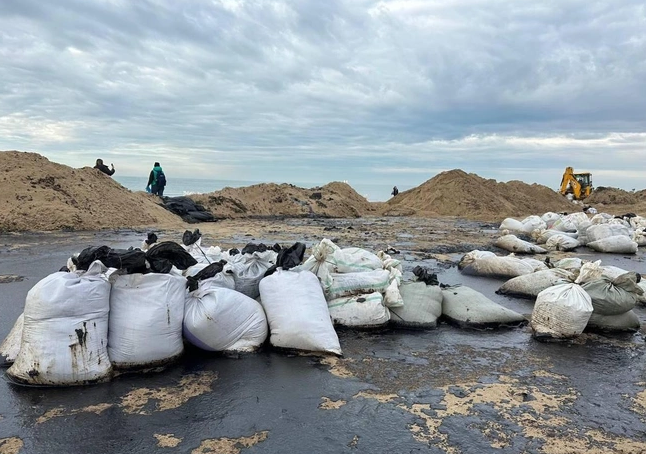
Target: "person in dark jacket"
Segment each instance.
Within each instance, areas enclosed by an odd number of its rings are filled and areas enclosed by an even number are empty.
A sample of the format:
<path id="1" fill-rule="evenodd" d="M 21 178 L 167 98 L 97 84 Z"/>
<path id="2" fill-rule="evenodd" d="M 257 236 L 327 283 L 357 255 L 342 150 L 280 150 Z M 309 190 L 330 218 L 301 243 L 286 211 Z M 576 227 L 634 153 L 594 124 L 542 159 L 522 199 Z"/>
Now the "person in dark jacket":
<path id="1" fill-rule="evenodd" d="M 399 192 L 398 188 L 396 187 L 398 186 L 394 186 L 391 194 L 393 196 L 397 196 Z"/>
<path id="2" fill-rule="evenodd" d="M 154 195 L 163 196 L 164 189 L 165 185 L 165 176 L 163 177 L 163 181 L 159 181 L 160 179 L 160 175 L 163 175 L 163 171 L 161 166 L 160 166 L 159 162 L 155 162 L 153 168 L 150 173 L 147 185 L 146 190 Z"/>
<path id="3" fill-rule="evenodd" d="M 111 169 L 109 168 L 104 164 L 102 159 L 97 159 L 94 168 L 99 170 L 109 176 L 112 176 L 115 172 L 114 166 L 115 165 L 111 164 Z"/>

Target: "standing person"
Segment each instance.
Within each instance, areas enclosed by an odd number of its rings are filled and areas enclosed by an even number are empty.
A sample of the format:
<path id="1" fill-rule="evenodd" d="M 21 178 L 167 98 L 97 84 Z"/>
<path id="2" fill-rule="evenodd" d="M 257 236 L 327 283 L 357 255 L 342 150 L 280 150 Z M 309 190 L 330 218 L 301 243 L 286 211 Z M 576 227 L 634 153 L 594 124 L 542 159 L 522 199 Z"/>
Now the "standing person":
<path id="1" fill-rule="evenodd" d="M 395 187 L 394 185 L 391 195 L 396 196 L 398 195 L 399 191 L 396 185 Z"/>
<path id="2" fill-rule="evenodd" d="M 115 172 L 114 166 L 115 165 L 111 164 L 111 169 L 110 169 L 104 164 L 102 159 L 97 159 L 94 168 L 99 170 L 109 176 L 112 176 Z"/>
<path id="3" fill-rule="evenodd" d="M 159 162 L 155 162 L 153 168 L 150 173 L 148 182 L 146 188 L 147 191 L 159 196 L 163 196 L 164 189 L 166 184 L 166 178 L 161 166 L 160 166 Z"/>

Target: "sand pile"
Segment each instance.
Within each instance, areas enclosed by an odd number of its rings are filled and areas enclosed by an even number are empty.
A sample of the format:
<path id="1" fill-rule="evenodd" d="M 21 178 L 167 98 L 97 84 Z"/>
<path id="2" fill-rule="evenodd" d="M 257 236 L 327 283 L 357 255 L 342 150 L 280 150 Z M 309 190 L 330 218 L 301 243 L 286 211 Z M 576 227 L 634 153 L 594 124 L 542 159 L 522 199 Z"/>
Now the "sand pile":
<path id="1" fill-rule="evenodd" d="M 2 151 L 0 155 L 0 231 L 26 231 L 31 230 L 42 231 L 66 229 L 81 230 L 94 230 L 106 228 L 142 227 L 154 225 L 158 227 L 162 225 L 166 228 L 179 228 L 183 225 L 180 219 L 156 203 L 156 197 L 143 193 L 133 193 L 100 171 L 88 167 L 77 169 L 51 162 L 39 154 L 14 151 Z"/>
<path id="2" fill-rule="evenodd" d="M 369 202 L 346 183 L 333 182 L 324 186 L 307 189 L 288 184 L 265 183 L 241 188 L 232 188 L 228 187 L 221 190 L 206 194 L 190 195 L 192 199 L 201 204 L 217 218 L 263 217 L 277 216 L 292 217 L 310 216 L 331 217 L 358 217 L 376 213 L 379 204 L 374 204 Z"/>
<path id="3" fill-rule="evenodd" d="M 617 188 L 607 187 L 600 186 L 602 187 L 595 188 L 590 196 L 584 200 L 586 204 L 595 205 L 603 204 L 604 205 L 627 205 L 639 203 L 643 197 L 639 198 L 639 193 L 628 192 Z"/>
<path id="4" fill-rule="evenodd" d="M 542 214 L 548 211 L 561 212 L 581 211 L 581 207 L 568 201 L 558 193 L 545 186 L 514 181 L 504 183 L 482 178 L 475 174 L 468 174 L 460 169 L 441 173 L 417 187 L 401 193 L 387 202 L 384 215 L 413 215 L 423 216 L 436 215 L 457 216 L 476 219 L 487 219 L 496 220 L 510 216 L 518 217 L 533 214 Z"/>

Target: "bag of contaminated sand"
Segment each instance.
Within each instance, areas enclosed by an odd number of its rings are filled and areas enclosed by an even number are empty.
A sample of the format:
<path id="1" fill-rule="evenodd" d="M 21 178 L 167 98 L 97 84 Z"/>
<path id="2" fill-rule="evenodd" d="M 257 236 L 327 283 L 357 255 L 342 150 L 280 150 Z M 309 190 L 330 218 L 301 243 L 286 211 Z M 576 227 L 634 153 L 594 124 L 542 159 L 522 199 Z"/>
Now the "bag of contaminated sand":
<path id="1" fill-rule="evenodd" d="M 638 229 L 633 233 L 632 238 L 633 241 L 636 242 L 639 247 L 646 246 L 646 231 L 643 230 L 645 229 Z"/>
<path id="2" fill-rule="evenodd" d="M 520 326 L 526 322 L 525 318 L 520 314 L 504 307 L 492 301 L 484 295 L 466 286 L 455 286 L 442 289 L 442 313 L 444 317 L 452 323 L 456 324 L 461 327 L 482 328 L 492 328 L 506 326 Z"/>
<path id="3" fill-rule="evenodd" d="M 373 293 L 333 299 L 327 302 L 328 309 L 334 325 L 357 328 L 371 328 L 380 327 L 386 325 L 390 318 L 390 314 L 384 303 L 382 294 L 378 292 Z"/>
<path id="4" fill-rule="evenodd" d="M 596 241 L 588 242 L 587 246 L 595 251 L 609 253 L 633 254 L 637 253 L 638 247 L 637 243 L 632 240 L 629 236 L 619 235 L 608 237 Z"/>
<path id="5" fill-rule="evenodd" d="M 186 278 L 172 274 L 155 273 L 145 274 L 119 275 L 114 279 L 110 296 L 110 306 L 108 352 L 114 366 L 123 368 L 158 365 L 171 361 L 183 353 L 182 326 L 187 282 Z"/>
<path id="6" fill-rule="evenodd" d="M 332 273 L 352 273 L 365 272 L 382 269 L 383 267 L 383 262 L 378 256 L 368 251 L 358 248 L 347 248 L 341 249 L 329 239 L 323 239 L 319 244 L 312 247 L 312 251 L 310 257 L 302 264 L 294 268 L 295 271 L 311 271 L 320 279 L 323 289 L 326 290 L 332 283 Z"/>
<path id="7" fill-rule="evenodd" d="M 570 251 L 578 247 L 579 243 L 577 239 L 568 236 L 562 235 L 553 235 L 547 240 L 546 244 L 546 248 L 551 251 Z"/>
<path id="8" fill-rule="evenodd" d="M 594 280 L 601 276 L 600 261 L 591 263 L 587 263 L 582 266 L 579 275 L 574 283 L 556 285 L 548 288 L 539 293 L 536 300 L 530 323 L 535 337 L 540 338 L 546 337 L 561 338 L 575 337 L 581 334 L 585 328 L 593 311 L 591 299 L 587 292 L 579 284 Z"/>
<path id="9" fill-rule="evenodd" d="M 266 340 L 268 333 L 267 319 L 261 304 L 255 300 L 241 293 L 229 288 L 223 288 L 219 282 L 213 278 L 200 281 L 198 289 L 189 293 L 186 299 L 183 323 L 183 333 L 186 340 L 197 347 L 207 351 L 230 352 L 251 352 L 257 350 Z"/>
<path id="10" fill-rule="evenodd" d="M 427 285 L 423 282 L 403 282 L 399 289 L 404 303 L 402 307 L 390 308 L 390 323 L 396 327 L 414 329 L 429 329 L 436 328 L 437 324 L 437 320 L 442 314 L 442 289 L 437 285 Z"/>
<path id="11" fill-rule="evenodd" d="M 524 227 L 522 222 L 512 218 L 505 218 L 499 227 L 500 232 L 506 230 L 512 232 L 523 232 Z"/>
<path id="12" fill-rule="evenodd" d="M 572 283 L 576 277 L 574 273 L 563 269 L 555 268 L 554 269 L 544 270 L 512 278 L 503 284 L 495 293 L 531 299 L 535 299 L 541 291 L 553 286 L 563 284 Z"/>
<path id="13" fill-rule="evenodd" d="M 633 309 L 643 292 L 642 288 L 637 285 L 640 277 L 637 273 L 631 272 L 627 272 L 613 279 L 604 277 L 582 284 L 582 288 L 589 294 L 595 313 L 601 315 L 620 315 Z"/>
<path id="14" fill-rule="evenodd" d="M 580 245 L 586 245 L 589 241 L 587 233 L 588 228 L 592 226 L 592 225 L 588 220 L 587 222 L 583 222 L 578 226 L 577 233 L 577 237 L 576 237 L 579 242 Z"/>
<path id="15" fill-rule="evenodd" d="M 275 265 L 277 257 L 277 253 L 272 250 L 267 250 L 263 252 L 258 251 L 250 253 L 240 254 L 231 257 L 229 262 L 232 266 L 234 282 L 235 282 L 235 290 L 240 292 L 254 299 L 258 297 L 259 293 L 258 286 L 268 269 Z"/>
<path id="16" fill-rule="evenodd" d="M 578 272 L 584 263 L 582 259 L 575 257 L 570 257 L 559 260 L 553 264 L 555 268 L 567 270 L 573 272 Z"/>
<path id="17" fill-rule="evenodd" d="M 629 271 L 618 267 L 609 265 L 604 265 L 606 266 L 600 266 L 602 277 L 605 277 L 611 279 L 611 280 L 616 278 L 624 274 L 629 272 Z"/>
<path id="18" fill-rule="evenodd" d="M 596 241 L 608 238 L 615 236 L 624 236 L 630 239 L 631 233 L 629 229 L 624 226 L 615 224 L 601 224 L 599 225 L 593 225 L 589 227 L 586 232 L 588 241 L 588 244 Z"/>
<path id="19" fill-rule="evenodd" d="M 20 348 L 24 323 L 24 313 L 21 313 L 8 335 L 0 345 L 0 366 L 13 364 L 19 352 Z"/>
<path id="20" fill-rule="evenodd" d="M 548 268 L 544 263 L 533 259 L 520 259 L 511 254 L 505 257 L 499 257 L 492 253 L 484 253 L 481 251 L 475 250 L 464 255 L 457 267 L 465 274 L 496 277 L 507 277 L 509 278 L 531 273 Z"/>
<path id="21" fill-rule="evenodd" d="M 538 216 L 532 215 L 527 217 L 521 221 L 522 225 L 522 232 L 528 234 L 537 229 L 543 229 L 547 228 L 547 224 Z"/>
<path id="22" fill-rule="evenodd" d="M 332 280 L 325 293 L 326 299 L 329 300 L 349 296 L 371 293 L 375 291 L 384 293 L 391 283 L 391 273 L 387 270 L 381 269 L 367 272 L 341 273 L 331 273 Z"/>
<path id="23" fill-rule="evenodd" d="M 619 315 L 602 315 L 594 313 L 591 316 L 586 327 L 586 331 L 617 332 L 638 332 L 641 326 L 641 322 L 635 313 L 632 310 Z"/>
<path id="24" fill-rule="evenodd" d="M 56 272 L 39 281 L 27 294 L 24 312 L 24 321 L 20 349 L 14 363 L 6 372 L 11 381 L 28 385 L 79 385 L 101 382 L 109 379 L 112 369 L 107 350 L 110 285 L 105 274 L 108 269 L 100 262 L 95 260 L 86 271 L 72 272 Z"/>
<path id="25" fill-rule="evenodd" d="M 316 275 L 309 271 L 286 271 L 279 269 L 274 273 L 261 280 L 259 287 L 262 305 L 267 316 L 270 330 L 270 343 L 275 347 L 308 351 L 333 353 L 338 355 L 342 354 L 337 335 L 333 327 L 325 298 L 319 281 Z"/>
<path id="26" fill-rule="evenodd" d="M 613 215 L 606 213 L 596 213 L 590 220 L 590 222 L 594 225 L 604 224 L 614 217 Z"/>
<path id="27" fill-rule="evenodd" d="M 499 247 L 510 252 L 529 254 L 539 254 L 548 252 L 544 248 L 520 239 L 514 235 L 508 234 L 509 235 L 504 235 L 498 238 L 494 241 L 495 246 Z"/>
<path id="28" fill-rule="evenodd" d="M 578 234 L 577 233 L 565 232 L 560 231 L 551 229 L 546 230 L 542 229 L 537 229 L 532 232 L 531 236 L 537 244 L 545 244 L 549 238 L 556 235 L 560 235 L 567 236 L 573 238 L 577 238 Z"/>
<path id="29" fill-rule="evenodd" d="M 552 225 L 558 220 L 562 217 L 558 214 L 553 212 L 547 212 L 541 216 L 541 219 L 546 223 L 546 227 L 547 229 L 551 229 Z"/>

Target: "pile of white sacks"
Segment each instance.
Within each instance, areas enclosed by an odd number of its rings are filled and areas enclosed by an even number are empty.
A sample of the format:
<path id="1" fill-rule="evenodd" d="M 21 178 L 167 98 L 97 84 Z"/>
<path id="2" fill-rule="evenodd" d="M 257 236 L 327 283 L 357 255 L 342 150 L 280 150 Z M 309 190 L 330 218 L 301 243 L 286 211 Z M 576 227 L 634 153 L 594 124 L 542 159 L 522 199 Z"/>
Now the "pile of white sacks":
<path id="1" fill-rule="evenodd" d="M 465 255 L 459 263 L 462 273 L 508 279 L 495 293 L 536 300 L 530 321 L 535 337 L 570 338 L 578 336 L 586 329 L 609 332 L 634 332 L 640 328 L 640 321 L 632 310 L 638 302 L 645 302 L 646 283 L 642 282 L 640 274 L 613 266 L 602 266 L 601 261 L 586 262 L 578 258 L 566 258 L 549 265 L 531 258 L 518 258 L 512 254 L 504 257 L 497 256 L 493 253 L 475 250 Z"/>
<path id="2" fill-rule="evenodd" d="M 357 248 L 340 248 L 327 239 L 313 247 L 311 256 L 298 266 L 287 270 L 279 268 L 266 277 L 265 272 L 276 265 L 277 253 L 273 250 L 232 254 L 217 247 L 203 248 L 199 241 L 185 248 L 199 263 L 184 270 L 174 267 L 167 273 L 143 273 L 123 274 L 97 260 L 84 271 L 75 269 L 70 259 L 70 271 L 53 273 L 40 281 L 28 292 L 23 313 L 0 348 L 0 352 L 12 366 L 7 371 L 8 378 L 17 383 L 31 385 L 75 385 L 102 382 L 110 379 L 114 368 L 138 368 L 168 363 L 183 353 L 185 340 L 204 350 L 222 352 L 253 352 L 268 340 L 273 347 L 336 354 L 343 354 L 333 324 L 356 327 L 384 326 L 390 319 L 389 308 L 404 310 L 404 300 L 400 292 L 402 270 L 399 261 L 382 252 L 376 254 Z M 441 291 L 435 286 L 430 293 L 425 288 L 407 290 L 411 310 L 419 302 L 426 312 L 438 312 L 429 307 L 429 295 L 440 295 L 439 305 L 441 310 Z M 189 292 L 187 282 L 209 266 L 220 267 L 214 275 L 198 281 L 196 288 Z M 417 321 L 424 328 L 427 320 L 423 317 L 407 319 L 413 327 Z"/>
<path id="3" fill-rule="evenodd" d="M 511 252 L 526 253 L 542 253 L 555 250 L 566 251 L 572 250 L 579 246 L 587 246 L 592 249 L 600 252 L 630 254 L 636 253 L 639 246 L 646 246 L 646 219 L 640 216 L 622 217 L 616 217 L 606 213 L 598 213 L 591 217 L 587 213 L 579 212 L 565 215 L 549 212 L 539 216 L 530 216 L 520 221 L 512 218 L 507 218 L 500 224 L 500 231 L 506 234 L 497 240 L 496 245 Z M 530 235 L 536 244 L 521 240 L 514 235 L 519 233 Z"/>

